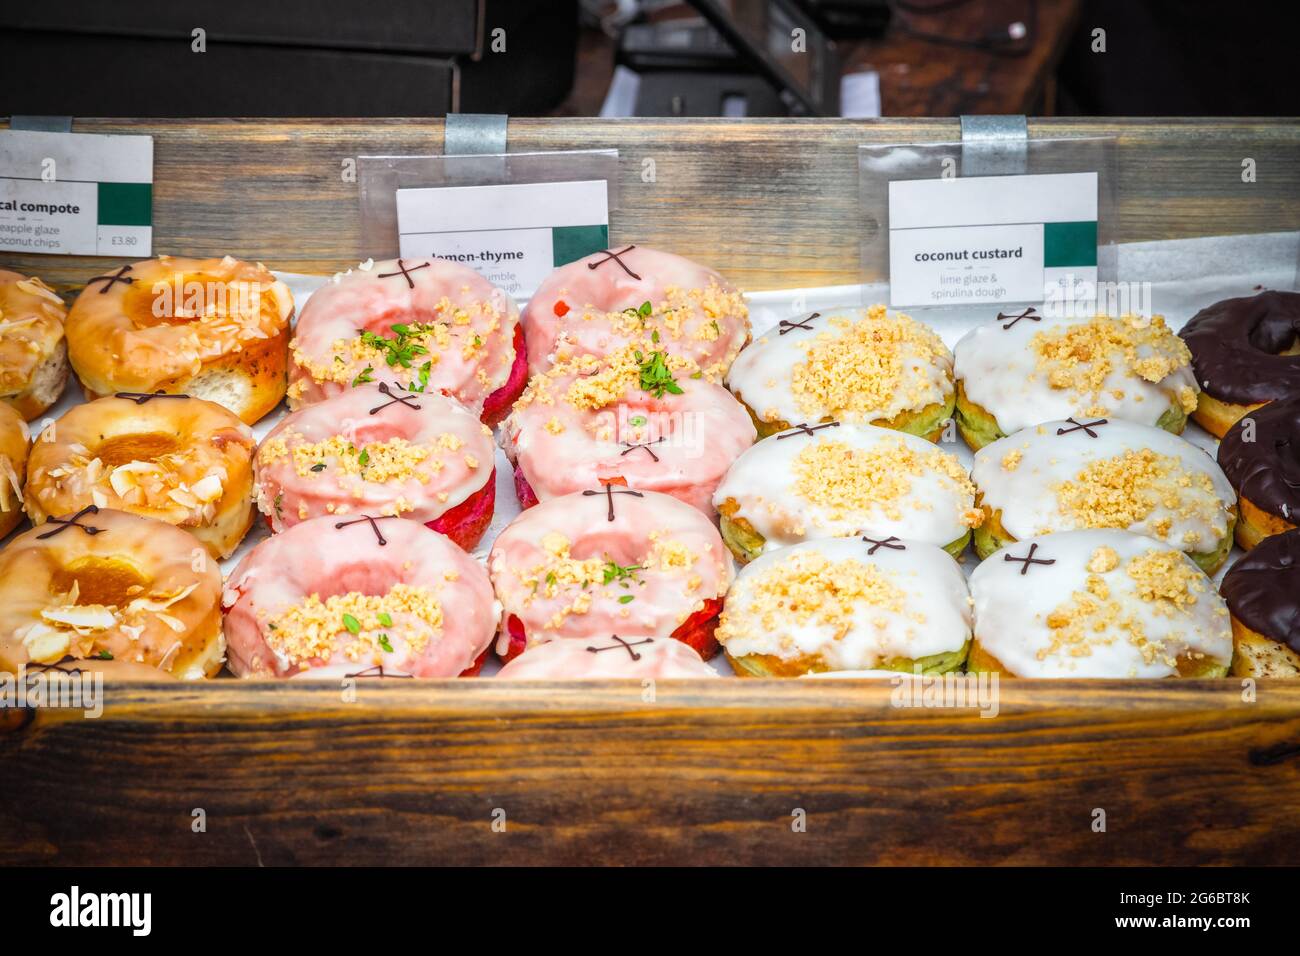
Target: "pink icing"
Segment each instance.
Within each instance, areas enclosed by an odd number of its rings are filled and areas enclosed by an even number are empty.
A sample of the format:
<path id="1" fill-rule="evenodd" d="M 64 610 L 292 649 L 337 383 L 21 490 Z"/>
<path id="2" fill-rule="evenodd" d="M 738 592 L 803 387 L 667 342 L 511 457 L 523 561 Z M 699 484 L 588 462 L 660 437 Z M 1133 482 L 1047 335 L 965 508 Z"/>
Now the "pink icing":
<path id="1" fill-rule="evenodd" d="M 497 679 L 583 679 L 622 678 L 645 679 L 714 678 L 719 676 L 694 650 L 679 641 L 646 635 L 620 634 L 626 648 L 609 636 L 587 640 L 557 640 L 534 647 L 503 667 Z"/>

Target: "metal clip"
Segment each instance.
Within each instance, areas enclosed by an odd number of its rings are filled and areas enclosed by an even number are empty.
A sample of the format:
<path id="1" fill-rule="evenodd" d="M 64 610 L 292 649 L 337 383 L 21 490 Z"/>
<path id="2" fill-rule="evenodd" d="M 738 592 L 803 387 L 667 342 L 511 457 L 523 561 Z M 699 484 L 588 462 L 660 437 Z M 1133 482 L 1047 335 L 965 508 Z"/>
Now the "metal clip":
<path id="1" fill-rule="evenodd" d="M 444 155 L 470 155 L 501 154 L 506 152 L 508 116 L 501 114 L 464 114 L 452 113 L 445 117 L 445 132 Z"/>
<path id="2" fill-rule="evenodd" d="M 15 115 L 10 117 L 9 129 L 14 130 L 64 133 L 70 133 L 72 126 L 72 116 L 23 116 Z"/>
<path id="3" fill-rule="evenodd" d="M 1028 139 L 1027 118 L 1023 115 L 964 115 L 960 117 L 962 148 L 962 176 L 1024 175 L 1027 169 L 1027 147 Z"/>

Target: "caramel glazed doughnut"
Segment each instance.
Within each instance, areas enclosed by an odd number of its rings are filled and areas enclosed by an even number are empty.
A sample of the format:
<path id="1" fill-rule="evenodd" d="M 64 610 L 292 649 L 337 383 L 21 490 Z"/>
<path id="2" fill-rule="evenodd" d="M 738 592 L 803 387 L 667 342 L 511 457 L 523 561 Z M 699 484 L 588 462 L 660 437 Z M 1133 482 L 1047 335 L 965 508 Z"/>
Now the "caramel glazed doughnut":
<path id="1" fill-rule="evenodd" d="M 442 535 L 403 518 L 353 516 L 312 518 L 258 543 L 230 574 L 222 599 L 232 672 L 241 677 L 453 677 L 478 671 L 495 634 L 500 609 L 483 566 Z"/>
<path id="2" fill-rule="evenodd" d="M 1198 312 L 1179 332 L 1191 351 L 1196 377 L 1202 388 L 1193 416 L 1195 420 L 1216 437 L 1221 437 L 1242 416 L 1266 403 L 1300 396 L 1300 292 L 1266 291 L 1253 296 L 1224 300 Z"/>
<path id="3" fill-rule="evenodd" d="M 694 507 L 663 494 L 608 485 L 548 500 L 522 513 L 498 536 L 488 559 L 488 570 L 504 612 L 497 653 L 508 661 L 527 649 L 555 639 L 601 640 L 604 644 L 612 634 L 676 637 L 707 658 L 718 651 L 713 636 L 722 602 L 734 575 L 733 564 L 712 521 Z"/>
<path id="4" fill-rule="evenodd" d="M 65 386 L 68 372 L 67 349 L 64 332 L 66 307 L 62 299 L 38 278 L 29 278 L 14 272 L 0 269 L 0 403 L 10 406 L 27 421 L 38 417 L 58 400 Z"/>
<path id="5" fill-rule="evenodd" d="M 1225 434 L 1217 449 L 1217 460 L 1239 496 L 1240 514 L 1236 530 L 1237 543 L 1248 551 L 1266 537 L 1286 532 L 1300 525 L 1300 393 L 1294 399 L 1271 402 L 1239 419 Z"/>
<path id="6" fill-rule="evenodd" d="M 816 672 L 877 670 L 937 674 L 959 669 L 965 660 L 971 634 L 970 604 L 965 579 L 956 561 L 942 549 L 926 543 L 892 538 L 877 540 L 857 537 L 810 541 L 765 554 L 741 570 L 727 600 L 716 635 L 739 676 L 792 677 Z"/>
<path id="7" fill-rule="evenodd" d="M 959 556 L 984 517 L 975 504 L 975 487 L 958 459 L 922 438 L 898 431 L 870 426 L 827 422 L 788 430 L 760 441 L 734 461 L 715 493 L 713 501 L 721 517 L 721 535 L 740 562 L 752 560 L 761 553 L 809 539 L 867 535 L 873 538 L 904 537 L 941 547 Z"/>
<path id="8" fill-rule="evenodd" d="M 1236 516 L 1235 495 L 1228 479 L 1206 452 L 1163 430 L 1107 418 L 1042 423 L 993 442 L 976 453 L 972 475 L 986 519 L 974 532 L 977 553 L 982 557 L 1017 540 L 1047 533 L 1088 528 L 1114 528 L 1148 536 L 1186 553 L 1210 575 L 1228 558 Z"/>
<path id="9" fill-rule="evenodd" d="M 251 425 L 271 411 L 284 397 L 287 338 L 294 307 L 289 288 L 264 267 L 226 257 L 222 259 L 189 259 L 164 256 L 127 265 L 88 281 L 67 318 L 68 355 L 89 399 L 124 391 L 184 393 L 223 405 Z"/>
<path id="10" fill-rule="evenodd" d="M 694 363 L 706 380 L 719 383 L 750 336 L 748 309 L 741 293 L 718 273 L 681 256 L 631 244 L 621 249 L 603 251 L 558 268 L 543 281 L 522 312 L 531 375 L 582 354 L 602 358 L 629 344 L 647 353 L 658 349 Z"/>
<path id="11" fill-rule="evenodd" d="M 401 259 L 376 262 L 370 260 L 335 277 L 306 301 L 291 344 L 289 404 L 293 410 L 341 394 L 349 388 L 369 382 L 388 382 L 451 394 L 491 425 L 503 418 L 525 385 L 527 366 L 518 309 L 510 296 L 467 266 L 440 259 Z"/>
<path id="12" fill-rule="evenodd" d="M 955 346 L 956 422 L 964 440 L 975 450 L 1011 433 L 1048 420 L 1109 418 L 1127 420 L 1180 434 L 1198 399 L 1187 346 L 1169 330 L 1162 316 L 1041 316 L 1035 308 L 1021 314 L 1005 316 L 972 329 Z"/>
<path id="13" fill-rule="evenodd" d="M 29 664 L 54 664 L 73 657 L 77 666 L 139 677 L 148 666 L 154 675 L 193 679 L 214 675 L 222 666 L 224 650 L 220 612 L 221 576 L 218 566 L 190 534 L 162 521 L 93 506 L 22 533 L 0 552 L 0 670 L 19 673 Z"/>
<path id="14" fill-rule="evenodd" d="M 1300 678 L 1300 530 L 1293 529 L 1264 539 L 1247 554 L 1235 562 L 1224 577 L 1219 589 L 1230 611 L 1235 650 L 1231 673 L 1235 676 Z"/>
<path id="15" fill-rule="evenodd" d="M 975 569 L 968 582 L 974 604 L 974 637 L 966 669 L 973 672 L 997 671 L 1006 676 L 1033 678 L 1209 678 L 1226 676 L 1233 652 L 1229 611 L 1208 577 L 1184 554 L 1148 537 L 1113 530 L 1078 530 L 1027 538 L 993 553 Z"/>
<path id="16" fill-rule="evenodd" d="M 502 446 L 515 468 L 516 486 L 523 506 L 610 482 L 669 494 L 712 516 L 712 494 L 732 461 L 755 441 L 755 429 L 743 407 L 722 387 L 682 373 L 681 360 L 658 351 L 648 355 L 628 346 L 604 360 L 582 355 L 533 377 L 502 429 Z"/>
<path id="17" fill-rule="evenodd" d="M 145 395 L 106 397 L 72 408 L 38 436 L 29 458 L 25 509 L 36 526 L 53 516 L 75 512 L 91 504 L 162 520 L 191 532 L 218 561 L 234 552 L 254 519 L 252 457 L 255 441 L 251 428 L 221 405 L 184 395 Z"/>
<path id="18" fill-rule="evenodd" d="M 889 313 L 883 304 L 864 309 L 839 308 L 811 314 L 797 320 L 783 320 L 741 353 L 728 374 L 728 385 L 754 418 L 760 437 L 766 437 L 800 423 L 811 424 L 833 420 L 851 424 L 872 424 L 937 441 L 953 410 L 952 355 L 935 332 L 903 313 Z"/>
<path id="19" fill-rule="evenodd" d="M 11 406 L 0 404 L 0 538 L 6 535 L 19 524 L 23 516 L 23 492 L 29 452 L 29 430 L 24 420 Z"/>

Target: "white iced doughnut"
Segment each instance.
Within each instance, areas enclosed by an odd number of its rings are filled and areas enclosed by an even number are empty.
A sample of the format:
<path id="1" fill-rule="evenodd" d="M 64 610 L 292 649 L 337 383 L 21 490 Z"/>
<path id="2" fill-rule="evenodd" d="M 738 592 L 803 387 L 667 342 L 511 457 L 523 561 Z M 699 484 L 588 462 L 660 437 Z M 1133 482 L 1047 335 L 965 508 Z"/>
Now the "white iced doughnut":
<path id="1" fill-rule="evenodd" d="M 741 570 L 729 594 L 716 635 L 741 676 L 798 676 L 811 671 L 913 670 L 918 663 L 926 673 L 953 670 L 961 665 L 972 629 L 966 580 L 954 558 L 940 548 L 922 542 L 893 539 L 887 542 L 848 538 L 807 542 L 761 556 Z"/>
<path id="2" fill-rule="evenodd" d="M 928 435 L 950 415 L 953 396 L 952 355 L 934 331 L 903 313 L 891 313 L 881 304 L 866 309 L 842 307 L 816 312 L 797 320 L 783 320 L 778 327 L 763 334 L 741 353 L 728 374 L 728 386 L 764 426 L 763 435 L 799 423 L 814 423 L 832 419 L 855 424 L 873 424 Z"/>
<path id="3" fill-rule="evenodd" d="M 999 437 L 1047 420 L 1117 418 L 1155 427 L 1166 413 L 1184 415 L 1196 407 L 1198 391 L 1186 345 L 1169 329 L 1162 316 L 1090 317 L 1042 316 L 1036 308 L 1022 318 L 1008 316 L 977 326 L 955 345 L 955 373 L 961 392 L 958 403 L 959 425 L 971 415 L 962 411 L 973 405 L 995 419 Z"/>
<path id="4" fill-rule="evenodd" d="M 293 677 L 308 671 L 312 677 L 377 676 L 454 677 L 477 669 L 496 629 L 498 612 L 484 567 L 442 535 L 406 519 L 328 518 L 311 519 L 260 542 L 243 558 L 227 580 L 222 597 L 230 669 L 239 677 Z"/>
<path id="5" fill-rule="evenodd" d="M 355 514 L 398 515 L 429 524 L 472 498 L 491 494 L 495 451 L 490 432 L 467 407 L 439 392 L 411 393 L 382 384 L 361 386 L 288 414 L 264 439 L 255 458 L 258 505 L 277 532 L 309 518 Z M 474 543 L 463 539 L 458 528 L 437 527 L 468 548 Z"/>
<path id="6" fill-rule="evenodd" d="M 867 534 L 876 538 L 895 536 L 960 550 L 983 516 L 974 503 L 975 489 L 958 458 L 920 437 L 874 426 L 827 423 L 782 432 L 759 441 L 735 461 L 716 490 L 713 503 L 723 517 L 728 543 L 748 553 L 740 558 L 811 539 Z"/>
<path id="7" fill-rule="evenodd" d="M 995 552 L 976 568 L 969 581 L 974 604 L 975 632 L 968 670 L 998 670 L 1010 676 L 1041 678 L 1159 678 L 1176 676 L 1224 676 L 1234 650 L 1228 610 L 1209 579 L 1186 555 L 1151 538 L 1113 530 L 1079 530 L 1027 538 Z"/>
<path id="8" fill-rule="evenodd" d="M 535 374 L 554 364 L 582 354 L 602 357 L 633 343 L 648 351 L 655 346 L 693 363 L 707 380 L 719 382 L 750 336 L 748 309 L 740 292 L 717 272 L 680 256 L 642 246 L 631 245 L 597 253 L 558 268 L 542 282 L 522 313 L 530 371 Z"/>
<path id="9" fill-rule="evenodd" d="M 755 441 L 756 432 L 747 412 L 723 386 L 671 372 L 672 357 L 624 349 L 604 361 L 586 355 L 534 377 L 502 428 L 502 445 L 516 468 L 516 483 L 525 506 L 620 478 L 630 487 L 667 493 L 712 515 L 712 495 L 728 466 Z"/>
<path id="10" fill-rule="evenodd" d="M 1117 419 L 1084 419 L 1045 422 L 991 443 L 976 453 L 972 475 L 986 513 L 985 531 L 997 528 L 999 538 L 1023 539 L 1047 533 L 1090 528 L 1113 528 L 1149 536 L 1185 552 L 1215 552 L 1231 534 L 1236 496 L 1224 473 L 1209 454 L 1167 431 Z"/>
<path id="11" fill-rule="evenodd" d="M 521 513 L 497 538 L 488 559 L 488 569 L 504 612 L 498 654 L 510 659 L 528 648 L 559 638 L 583 640 L 615 634 L 647 634 L 684 639 L 704 655 L 716 650 L 711 631 L 735 570 L 714 524 L 695 508 L 667 495 L 610 485 L 551 499 Z"/>
<path id="12" fill-rule="evenodd" d="M 546 680 L 628 678 L 643 679 L 717 678 L 721 676 L 702 659 L 694 649 L 679 640 L 642 634 L 626 634 L 582 640 L 557 640 L 534 647 L 505 665 L 497 675 L 499 679 Z"/>

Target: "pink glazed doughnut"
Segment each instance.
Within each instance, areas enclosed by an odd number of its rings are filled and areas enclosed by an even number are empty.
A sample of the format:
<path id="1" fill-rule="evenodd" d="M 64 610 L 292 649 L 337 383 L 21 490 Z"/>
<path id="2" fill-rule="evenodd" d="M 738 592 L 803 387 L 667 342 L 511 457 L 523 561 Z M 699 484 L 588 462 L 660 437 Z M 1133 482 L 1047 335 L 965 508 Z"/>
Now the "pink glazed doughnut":
<path id="1" fill-rule="evenodd" d="M 491 644 L 499 615 L 488 577 L 482 566 L 447 538 L 415 522 L 399 518 L 313 518 L 258 543 L 239 563 L 226 582 L 222 597 L 228 666 L 238 677 L 367 677 L 376 676 L 453 677 L 476 674 Z"/>
<path id="2" fill-rule="evenodd" d="M 544 280 L 522 313 L 531 374 L 580 354 L 604 357 L 626 344 L 637 344 L 646 352 L 657 348 L 691 361 L 707 380 L 719 382 L 750 337 L 748 310 L 741 293 L 718 273 L 686 258 L 641 246 L 631 245 L 598 253 L 560 267 Z"/>
<path id="3" fill-rule="evenodd" d="M 436 392 L 410 393 L 383 383 L 360 386 L 287 415 L 264 439 L 255 457 L 257 504 L 275 533 L 314 517 L 365 514 L 407 517 L 446 534 L 462 548 L 472 549 L 490 522 L 495 499 L 494 448 L 490 429 L 458 401 Z"/>
<path id="4" fill-rule="evenodd" d="M 724 596 L 734 576 L 733 562 L 715 526 L 700 511 L 668 495 L 608 485 L 548 500 L 520 514 L 497 538 L 488 559 L 488 569 L 504 614 L 496 652 L 506 660 L 554 639 L 589 639 L 616 634 L 645 634 L 682 640 L 707 659 L 719 650 L 713 635 Z"/>
<path id="5" fill-rule="evenodd" d="M 402 385 L 423 384 L 456 397 L 491 425 L 502 419 L 526 383 L 527 369 L 518 310 L 510 296 L 468 267 L 440 259 L 399 259 L 367 263 L 338 276 L 312 295 L 303 309 L 290 345 L 289 406 L 294 409 L 340 394 L 354 385 L 371 381 Z"/>
<path id="6" fill-rule="evenodd" d="M 502 446 L 515 467 L 515 484 L 523 507 L 609 482 L 669 494 L 713 517 L 712 495 L 730 466 L 756 439 L 756 429 L 745 407 L 720 385 L 683 376 L 672 381 L 673 392 L 661 387 L 647 388 L 643 368 L 659 360 L 668 371 L 673 360 L 657 352 L 649 356 L 629 347 L 604 360 L 584 355 L 533 377 L 502 428 Z"/>
<path id="7" fill-rule="evenodd" d="M 626 634 L 588 640 L 556 640 L 532 648 L 505 665 L 497 675 L 499 679 L 536 680 L 602 679 L 632 678 L 639 679 L 717 678 L 721 676 L 702 659 L 696 651 L 682 641 L 642 634 Z"/>

